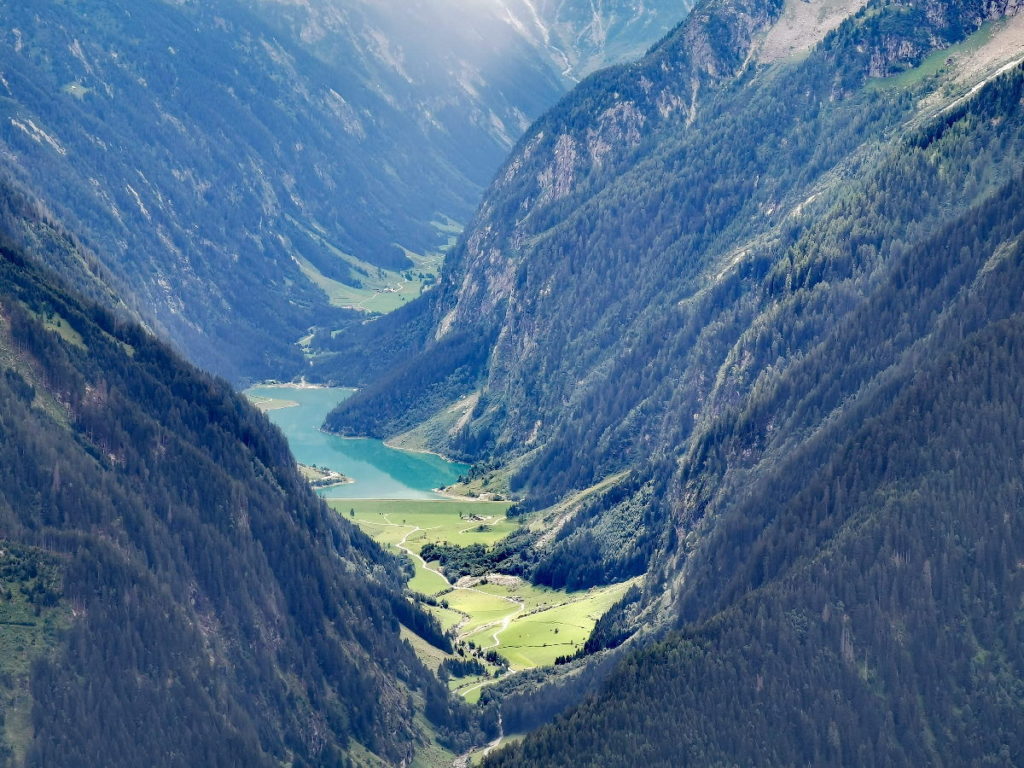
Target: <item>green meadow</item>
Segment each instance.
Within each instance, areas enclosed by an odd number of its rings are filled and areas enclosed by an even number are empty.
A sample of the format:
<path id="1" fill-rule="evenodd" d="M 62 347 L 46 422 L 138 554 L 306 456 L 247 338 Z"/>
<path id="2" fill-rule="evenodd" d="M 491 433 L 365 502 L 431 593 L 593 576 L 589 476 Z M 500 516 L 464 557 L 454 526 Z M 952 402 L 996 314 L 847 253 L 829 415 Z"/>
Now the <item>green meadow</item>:
<path id="1" fill-rule="evenodd" d="M 632 582 L 576 592 L 568 592 L 535 586 L 519 579 L 498 574 L 451 584 L 440 572 L 439 564 L 424 562 L 420 554 L 426 544 L 434 542 L 467 545 L 479 543 L 489 547 L 516 529 L 521 524 L 506 517 L 510 502 L 493 502 L 450 500 L 331 500 L 331 506 L 386 548 L 409 558 L 415 568 L 409 589 L 438 601 L 438 606 L 428 606 L 446 630 L 453 630 L 464 651 L 474 648 L 497 651 L 508 663 L 511 671 L 553 664 L 557 657 L 572 654 L 584 644 L 598 618 L 622 596 Z M 503 672 L 501 668 L 487 663 L 487 675 L 452 679 L 449 686 L 471 702 L 479 698 L 481 688 Z M 424 662 L 436 669 L 447 655 L 418 639 L 408 638 Z"/>
<path id="2" fill-rule="evenodd" d="M 290 220 L 327 250 L 348 264 L 359 279 L 360 287 L 345 284 L 324 275 L 309 261 L 297 255 L 295 259 L 303 273 L 327 295 L 330 302 L 336 306 L 372 313 L 388 313 L 417 297 L 436 283 L 446 252 L 454 245 L 461 226 L 452 220 L 446 218 L 432 222 L 441 242 L 435 250 L 419 253 L 399 246 L 412 264 L 409 269 L 398 271 L 385 269 L 370 264 L 342 251 L 316 231 L 304 226 L 296 219 Z"/>

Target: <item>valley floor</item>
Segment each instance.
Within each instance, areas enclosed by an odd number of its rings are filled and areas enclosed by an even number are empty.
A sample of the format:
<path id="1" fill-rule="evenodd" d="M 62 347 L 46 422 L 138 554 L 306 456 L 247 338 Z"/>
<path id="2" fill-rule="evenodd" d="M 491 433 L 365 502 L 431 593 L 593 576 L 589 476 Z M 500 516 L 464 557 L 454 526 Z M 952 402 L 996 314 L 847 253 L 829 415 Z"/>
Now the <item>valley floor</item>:
<path id="1" fill-rule="evenodd" d="M 506 517 L 510 502 L 403 500 L 339 500 L 330 502 L 335 509 L 387 549 L 406 553 L 416 569 L 408 587 L 438 604 L 429 607 L 446 629 L 454 629 L 457 637 L 469 649 L 494 650 L 508 663 L 508 669 L 486 662 L 487 674 L 452 679 L 449 686 L 470 702 L 476 702 L 483 687 L 504 674 L 554 663 L 557 657 L 571 655 L 582 647 L 598 618 L 620 598 L 633 582 L 572 592 L 539 587 L 512 576 L 489 574 L 476 578 L 464 577 L 453 584 L 443 575 L 437 563 L 428 563 L 419 555 L 427 543 L 491 545 L 518 528 L 518 523 Z M 417 638 L 408 637 L 423 660 L 436 670 L 446 658 L 461 658 L 443 653 Z"/>

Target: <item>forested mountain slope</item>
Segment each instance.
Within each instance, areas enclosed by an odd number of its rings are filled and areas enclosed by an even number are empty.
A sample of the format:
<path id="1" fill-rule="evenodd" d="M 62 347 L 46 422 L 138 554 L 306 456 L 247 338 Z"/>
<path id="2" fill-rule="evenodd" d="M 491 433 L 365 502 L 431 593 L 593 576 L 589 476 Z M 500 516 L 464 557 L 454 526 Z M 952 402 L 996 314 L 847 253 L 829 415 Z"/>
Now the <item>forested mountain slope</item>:
<path id="1" fill-rule="evenodd" d="M 638 63 L 593 75 L 530 130 L 506 164 L 451 259 L 440 289 L 388 325 L 335 341 L 336 367 L 321 366 L 326 377 L 374 373 L 364 349 L 384 349 L 405 362 L 332 413 L 327 425 L 343 433 L 397 435 L 428 421 L 435 447 L 479 462 L 474 477 L 504 479 L 528 516 L 528 531 L 489 552 L 487 566 L 558 586 L 582 587 L 646 573 L 643 589 L 601 621 L 586 650 L 593 652 L 679 630 L 668 644 L 626 660 L 597 697 L 495 764 L 508 765 L 1014 763 L 1021 753 L 1020 580 L 1019 386 L 1014 378 L 1022 296 L 1020 192 L 1024 171 L 1023 26 L 1008 4 L 914 2 L 822 5 L 831 21 L 800 30 L 793 4 L 722 0 L 698 5 L 690 19 Z M 524 728 L 547 694 L 509 683 L 501 706 Z M 457 402 L 460 417 L 435 428 Z"/>
<path id="2" fill-rule="evenodd" d="M 539 421 L 535 443 L 542 443 L 571 409 L 563 407 L 608 377 L 602 370 L 631 344 L 631 328 L 641 335 L 664 314 L 664 307 L 695 299 L 734 258 L 739 264 L 757 238 L 777 227 L 860 151 L 918 109 L 903 91 L 865 88 L 868 79 L 916 66 L 934 48 L 956 42 L 981 25 L 986 13 L 965 7 L 954 19 L 927 21 L 925 8 L 899 5 L 882 15 L 865 10 L 801 62 L 759 67 L 751 63 L 762 39 L 782 11 L 780 4 L 748 3 L 740 15 L 731 3 L 703 8 L 637 65 L 609 70 L 589 79 L 531 129 L 493 185 L 468 232 L 448 262 L 440 292 L 431 298 L 429 339 L 496 328 L 503 334 L 489 364 L 482 396 L 490 404 L 469 431 L 490 437 L 500 450 L 520 451 Z M 605 428 L 624 416 L 596 413 Z M 525 391 L 539 383 L 546 389 L 537 398 Z M 545 369 L 542 381 L 531 374 Z"/>
<path id="3" fill-rule="evenodd" d="M 352 527 L 332 514 L 299 476 L 282 434 L 224 382 L 199 373 L 146 332 L 92 303 L 78 301 L 7 242 L 0 249 L 0 571 L 2 764 L 35 766 L 358 765 L 400 764 L 431 740 L 424 718 L 453 749 L 483 735 L 399 636 L 399 623 L 444 646 L 439 627 L 404 597 L 399 564 Z"/>
<path id="4" fill-rule="evenodd" d="M 706 764 L 1015 765 L 1024 751 L 1019 725 L 1024 717 L 1024 626 L 1019 609 L 1024 596 L 1024 492 L 1020 472 L 1024 419 L 1020 373 L 1024 360 L 1023 177 L 1017 176 L 919 244 L 893 256 L 870 298 L 785 373 L 764 376 L 760 387 L 740 408 L 725 410 L 684 460 L 679 480 L 685 499 L 672 517 L 674 564 L 661 573 L 672 595 L 678 633 L 659 645 L 628 657 L 600 693 L 517 748 L 487 763 L 494 766 L 601 766 Z M 974 115 L 985 122 L 1021 99 L 1024 73 L 1003 84 L 999 111 Z"/>
<path id="5" fill-rule="evenodd" d="M 339 328 L 353 321 L 330 305 L 360 305 L 359 292 L 419 281 L 431 268 L 402 249 L 425 255 L 447 243 L 452 219 L 465 222 L 498 164 L 528 124 L 564 92 L 573 80 L 545 46 L 543 33 L 528 32 L 496 2 L 466 4 L 440 0 L 417 4 L 330 0 L 297 4 L 258 0 L 183 2 L 92 0 L 49 2 L 0 4 L 5 24 L 0 45 L 0 141 L 3 166 L 94 248 L 132 295 L 126 298 L 163 334 L 204 367 L 237 379 L 293 375 L 304 365 L 297 342 L 313 324 Z M 621 30 L 635 44 L 649 44 L 687 9 L 685 2 L 663 2 L 646 14 L 643 29 Z M 612 2 L 597 20 L 613 15 L 621 4 Z"/>
<path id="6" fill-rule="evenodd" d="M 720 613 L 689 625 L 663 643 L 629 657 L 598 694 L 518 747 L 487 762 L 487 766 L 782 765 L 1017 765 L 1024 750 L 1021 738 L 1024 629 L 1019 612 L 1024 586 L 1020 564 L 1024 549 L 1020 471 L 1024 321 L 1019 314 L 967 337 L 917 371 L 911 383 L 860 428 L 816 458 L 809 489 L 787 495 L 770 494 L 759 504 L 747 503 L 730 523 L 751 535 L 730 541 L 723 535 L 705 557 L 723 556 L 722 570 L 741 560 L 744 581 L 754 570 L 753 589 Z M 744 514 L 772 520 L 763 534 Z M 786 481 L 777 474 L 765 481 L 777 487 Z M 803 462 L 786 471 L 807 471 Z"/>

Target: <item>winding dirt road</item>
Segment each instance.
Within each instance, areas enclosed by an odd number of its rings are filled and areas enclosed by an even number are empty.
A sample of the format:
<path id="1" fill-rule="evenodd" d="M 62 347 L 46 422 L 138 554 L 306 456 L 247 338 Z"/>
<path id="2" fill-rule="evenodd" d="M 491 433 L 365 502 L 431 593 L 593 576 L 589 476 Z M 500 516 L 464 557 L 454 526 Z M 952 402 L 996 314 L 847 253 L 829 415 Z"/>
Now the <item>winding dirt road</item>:
<path id="1" fill-rule="evenodd" d="M 496 648 L 500 643 L 499 635 L 507 629 L 511 623 L 525 608 L 524 603 L 509 597 L 488 592 L 472 587 L 460 587 L 451 583 L 447 577 L 439 570 L 431 567 L 419 554 L 406 545 L 409 537 L 418 532 L 433 529 L 416 526 L 411 526 L 396 524 L 391 521 L 388 515 L 382 515 L 387 522 L 374 524 L 403 528 L 410 528 L 396 545 L 401 550 L 420 563 L 423 569 L 439 576 L 446 583 L 446 588 L 456 591 L 473 592 L 506 601 L 515 606 L 515 611 L 497 620 L 474 628 L 472 632 L 463 633 L 459 631 L 472 617 L 458 610 L 465 618 L 456 628 L 459 640 L 463 640 L 470 634 L 475 634 L 493 627 L 498 627 L 491 636 L 493 642 L 487 646 L 481 646 L 482 651 Z"/>

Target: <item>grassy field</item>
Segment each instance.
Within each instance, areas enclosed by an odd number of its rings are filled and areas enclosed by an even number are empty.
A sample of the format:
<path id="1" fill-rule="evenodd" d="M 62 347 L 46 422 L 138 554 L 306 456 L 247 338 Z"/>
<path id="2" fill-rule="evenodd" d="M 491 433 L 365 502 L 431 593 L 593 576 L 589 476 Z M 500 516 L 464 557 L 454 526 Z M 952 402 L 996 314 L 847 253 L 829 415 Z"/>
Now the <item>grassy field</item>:
<path id="1" fill-rule="evenodd" d="M 404 547 L 417 555 L 428 542 L 446 542 L 463 545 L 479 542 L 489 546 L 517 528 L 517 524 L 507 520 L 505 514 L 510 504 L 506 502 L 470 502 L 437 500 L 338 500 L 329 503 L 340 513 L 356 524 L 379 543 L 397 554 Z M 410 588 L 425 595 L 434 595 L 450 587 L 449 583 L 434 571 L 428 569 L 419 558 L 412 558 L 417 572 L 410 584 Z"/>
<path id="2" fill-rule="evenodd" d="M 552 593 L 546 597 L 563 594 L 563 603 L 524 611 L 500 635 L 500 653 L 517 669 L 554 664 L 556 657 L 575 653 L 585 642 L 598 618 L 623 596 L 631 583 L 624 583 L 577 593 Z M 466 638 L 486 645 L 487 629 Z"/>
<path id="3" fill-rule="evenodd" d="M 338 249 L 318 232 L 302 225 L 299 221 L 292 219 L 293 223 L 337 257 L 347 263 L 358 277 L 362 287 L 350 286 L 323 275 L 314 265 L 299 256 L 295 257 L 297 263 L 308 279 L 326 293 L 331 303 L 336 306 L 374 313 L 388 313 L 417 297 L 437 280 L 445 254 L 455 243 L 461 227 L 450 219 L 432 222 L 440 239 L 447 241 L 435 250 L 421 254 L 399 246 L 412 263 L 412 267 L 403 271 L 393 271 L 374 266 Z"/>
<path id="4" fill-rule="evenodd" d="M 485 650 L 493 649 L 508 661 L 512 671 L 552 664 L 558 656 L 573 654 L 584 643 L 598 618 L 622 596 L 632 582 L 572 593 L 535 586 L 517 579 L 498 575 L 460 582 L 460 586 L 451 585 L 435 563 L 425 563 L 419 555 L 424 545 L 430 542 L 491 545 L 518 528 L 519 523 L 505 518 L 510 502 L 480 502 L 449 500 L 337 500 L 330 505 L 385 547 L 408 556 L 416 568 L 409 585 L 414 591 L 436 598 L 441 605 L 431 608 L 446 629 L 455 629 L 460 643 Z M 449 686 L 471 702 L 478 698 L 482 686 L 493 680 L 494 667 L 489 665 L 487 677 L 454 679 Z M 436 649 L 423 648 L 427 644 L 410 640 L 423 660 L 436 668 L 444 655 Z"/>
<path id="5" fill-rule="evenodd" d="M 374 313 L 388 313 L 419 296 L 425 288 L 426 282 L 417 276 L 421 273 L 434 280 L 444 258 L 423 256 L 412 259 L 415 265 L 409 272 L 413 279 L 409 279 L 402 273 L 374 268 L 372 273 L 360 276 L 364 287 L 358 288 L 341 283 L 323 275 L 310 263 L 300 257 L 295 258 L 305 275 L 326 293 L 331 303 L 338 307 L 354 309 Z"/>
<path id="6" fill-rule="evenodd" d="M 82 337 L 65 319 L 58 314 L 54 313 L 44 319 L 44 327 L 58 334 L 66 342 L 81 349 L 87 349 Z"/>
<path id="7" fill-rule="evenodd" d="M 868 87 L 876 90 L 899 89 L 908 89 L 955 64 L 955 60 L 959 56 L 972 53 L 983 46 L 991 39 L 996 27 L 994 22 L 990 21 L 983 24 L 977 31 L 961 42 L 947 48 L 935 50 L 925 58 L 918 66 L 887 78 L 876 78 L 869 81 Z"/>
<path id="8" fill-rule="evenodd" d="M 459 589 L 444 596 L 449 607 L 467 617 L 459 627 L 461 636 L 471 640 L 476 633 L 486 627 L 495 628 L 495 624 L 522 611 L 519 605 L 501 596 L 480 592 L 473 589 Z M 486 649 L 496 644 L 490 638 L 490 631 L 485 638 L 482 632 L 473 642 Z"/>
<path id="9" fill-rule="evenodd" d="M 432 607 L 431 611 L 439 620 L 444 630 L 452 629 L 460 625 L 465 618 L 462 614 L 450 609 L 439 607 Z"/>
<path id="10" fill-rule="evenodd" d="M 427 744 L 418 747 L 408 768 L 451 768 L 455 759 L 456 755 L 438 744 L 433 727 L 423 715 L 417 715 L 414 722 L 421 733 L 433 736 Z M 418 693 L 413 695 L 417 702 L 417 706 L 422 708 L 422 696 Z"/>
<path id="11" fill-rule="evenodd" d="M 338 500 L 329 502 L 334 509 L 357 525 L 379 543 L 397 554 L 406 550 L 417 555 L 428 542 L 446 542 L 466 545 L 477 542 L 492 544 L 514 530 L 517 525 L 506 519 L 506 512 L 510 504 L 506 502 L 471 502 L 436 500 Z M 418 557 L 412 557 L 416 574 L 410 582 L 410 589 L 425 595 L 435 595 L 451 587 L 443 576 L 432 570 Z M 450 615 L 440 615 L 442 623 L 451 624 Z"/>

